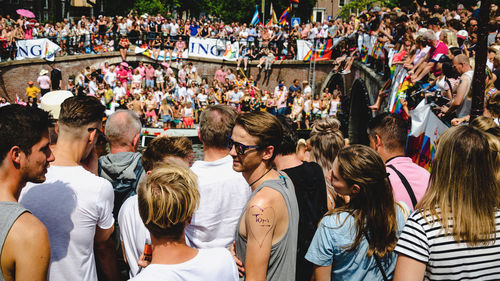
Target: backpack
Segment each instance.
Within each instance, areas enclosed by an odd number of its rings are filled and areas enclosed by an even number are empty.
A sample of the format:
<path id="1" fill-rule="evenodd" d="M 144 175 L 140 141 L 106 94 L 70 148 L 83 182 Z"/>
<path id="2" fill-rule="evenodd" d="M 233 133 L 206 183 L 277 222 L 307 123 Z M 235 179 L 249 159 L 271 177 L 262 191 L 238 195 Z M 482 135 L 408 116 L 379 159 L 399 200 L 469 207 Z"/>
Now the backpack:
<path id="1" fill-rule="evenodd" d="M 117 219 L 119 211 L 122 205 L 126 199 L 136 194 L 137 186 L 144 169 L 141 163 L 141 158 L 139 157 L 137 164 L 134 171 L 136 178 L 135 180 L 124 179 L 120 180 L 110 181 L 113 187 L 114 193 L 114 202 L 113 215 L 115 219 Z M 98 173 L 101 177 L 101 162 L 99 159 L 98 164 Z"/>

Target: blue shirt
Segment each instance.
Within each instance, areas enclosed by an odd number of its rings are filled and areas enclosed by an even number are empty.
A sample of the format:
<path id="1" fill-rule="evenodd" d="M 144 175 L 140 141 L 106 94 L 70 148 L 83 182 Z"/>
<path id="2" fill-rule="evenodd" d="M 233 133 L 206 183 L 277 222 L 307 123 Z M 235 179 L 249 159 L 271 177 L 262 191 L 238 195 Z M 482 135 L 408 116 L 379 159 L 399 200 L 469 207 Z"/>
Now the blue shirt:
<path id="1" fill-rule="evenodd" d="M 195 36 L 197 35 L 199 26 L 197 25 L 193 25 L 193 24 L 189 26 L 190 34 L 191 36 Z"/>
<path id="2" fill-rule="evenodd" d="M 321 266 L 327 266 L 332 265 L 332 273 L 331 280 L 348 280 L 352 281 L 361 280 L 383 280 L 382 275 L 377 265 L 374 257 L 367 257 L 368 243 L 364 237 L 357 249 L 353 251 L 346 251 L 354 241 L 356 233 L 355 219 L 346 212 L 342 212 L 327 216 L 322 219 L 311 243 L 305 258 L 312 263 Z M 393 252 L 380 259 L 381 263 L 388 278 L 391 279 L 395 268 L 397 255 Z M 396 215 L 398 226 L 397 237 L 400 235 L 405 223 L 405 215 L 400 207 L 396 207 Z M 409 208 L 405 203 L 401 202 L 406 210 L 405 212 L 409 212 Z"/>

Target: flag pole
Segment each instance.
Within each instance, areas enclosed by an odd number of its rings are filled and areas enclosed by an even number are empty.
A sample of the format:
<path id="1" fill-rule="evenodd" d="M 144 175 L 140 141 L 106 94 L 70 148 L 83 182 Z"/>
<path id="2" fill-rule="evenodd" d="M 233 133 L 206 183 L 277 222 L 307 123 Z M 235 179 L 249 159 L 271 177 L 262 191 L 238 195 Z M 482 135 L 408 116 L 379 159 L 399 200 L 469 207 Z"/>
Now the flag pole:
<path id="1" fill-rule="evenodd" d="M 262 6 L 263 20 L 262 22 L 265 26 L 265 0 L 262 0 Z"/>

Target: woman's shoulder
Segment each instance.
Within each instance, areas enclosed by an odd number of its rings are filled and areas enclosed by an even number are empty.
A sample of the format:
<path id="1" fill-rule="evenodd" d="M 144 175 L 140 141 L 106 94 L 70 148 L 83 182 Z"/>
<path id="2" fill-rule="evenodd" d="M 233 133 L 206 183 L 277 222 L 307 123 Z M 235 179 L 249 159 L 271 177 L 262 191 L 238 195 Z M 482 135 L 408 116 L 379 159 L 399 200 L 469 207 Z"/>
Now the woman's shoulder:
<path id="1" fill-rule="evenodd" d="M 320 225 L 325 227 L 332 228 L 342 228 L 349 225 L 354 222 L 354 219 L 350 213 L 346 211 L 335 211 L 331 214 L 325 215 L 322 219 L 320 223 Z"/>

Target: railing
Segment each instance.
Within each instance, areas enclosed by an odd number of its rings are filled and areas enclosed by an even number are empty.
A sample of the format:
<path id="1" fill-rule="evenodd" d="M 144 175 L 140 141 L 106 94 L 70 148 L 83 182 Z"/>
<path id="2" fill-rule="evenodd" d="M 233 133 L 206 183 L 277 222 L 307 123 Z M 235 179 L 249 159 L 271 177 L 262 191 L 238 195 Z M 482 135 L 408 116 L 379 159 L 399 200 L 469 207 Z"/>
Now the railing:
<path id="1" fill-rule="evenodd" d="M 93 34 L 89 34 L 65 36 L 33 36 L 32 40 L 45 38 L 60 46 L 61 50 L 55 56 L 61 56 L 81 54 L 95 54 L 119 50 L 119 41 L 121 37 L 121 33 L 108 33 L 102 34 L 97 33 Z M 249 59 L 258 59 L 260 50 L 265 47 L 270 47 L 277 58 L 285 58 L 285 54 L 291 51 L 295 55 L 297 51 L 297 46 L 296 39 L 290 40 L 283 36 L 278 40 L 264 40 L 261 38 L 250 36 L 246 39 L 242 39 L 231 37 L 206 36 L 197 38 L 211 38 L 217 40 L 217 45 L 223 48 L 228 43 L 240 42 L 240 46 L 246 46 L 253 49 L 254 57 Z M 132 45 L 142 46 L 146 45 L 151 47 L 154 40 L 158 36 L 161 42 L 160 49 L 174 48 L 176 42 L 180 40 L 184 41 L 187 49 L 190 36 L 182 35 L 173 36 L 167 35 L 162 32 L 138 33 L 131 32 L 126 35 Z M 17 48 L 15 41 L 0 40 L 0 60 L 3 61 L 16 58 Z M 322 42 L 327 39 L 308 40 L 317 43 Z"/>

